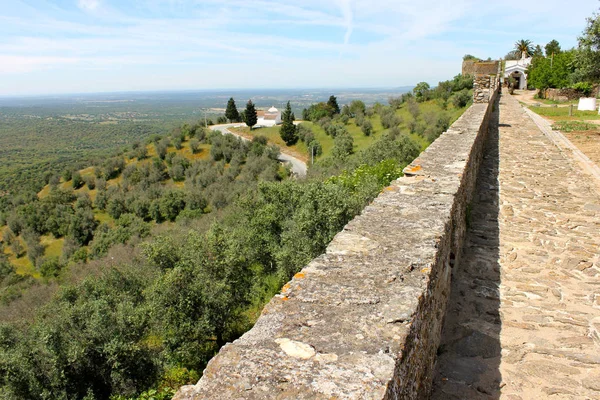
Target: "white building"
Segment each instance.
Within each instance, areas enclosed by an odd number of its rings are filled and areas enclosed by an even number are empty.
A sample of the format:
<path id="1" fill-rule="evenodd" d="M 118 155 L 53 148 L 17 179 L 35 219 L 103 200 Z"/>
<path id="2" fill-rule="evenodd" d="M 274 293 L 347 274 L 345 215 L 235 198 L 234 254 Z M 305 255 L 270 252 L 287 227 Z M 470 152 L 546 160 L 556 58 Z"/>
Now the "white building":
<path id="1" fill-rule="evenodd" d="M 257 120 L 257 126 L 264 126 L 266 127 L 278 125 L 282 123 L 281 113 L 276 107 L 270 107 L 267 111 L 261 112 L 257 112 L 258 119 Z"/>
<path id="2" fill-rule="evenodd" d="M 505 82 L 509 77 L 513 77 L 516 81 L 515 88 L 518 89 L 527 89 L 527 77 L 526 72 L 528 67 L 531 63 L 532 57 L 524 57 L 525 53 L 523 53 L 523 57 L 518 60 L 509 60 L 505 61 L 505 75 L 504 73 Z"/>

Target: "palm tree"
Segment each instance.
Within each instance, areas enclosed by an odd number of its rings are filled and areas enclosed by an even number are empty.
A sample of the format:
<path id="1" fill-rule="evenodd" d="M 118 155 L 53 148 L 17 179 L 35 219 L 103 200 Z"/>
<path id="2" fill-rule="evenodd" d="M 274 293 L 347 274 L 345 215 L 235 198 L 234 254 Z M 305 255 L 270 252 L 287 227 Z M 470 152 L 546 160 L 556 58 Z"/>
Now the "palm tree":
<path id="1" fill-rule="evenodd" d="M 529 40 L 527 40 L 522 39 L 516 42 L 515 43 L 515 50 L 519 51 L 521 53 L 523 57 L 527 57 L 529 55 L 533 54 L 534 51 L 532 42 Z"/>

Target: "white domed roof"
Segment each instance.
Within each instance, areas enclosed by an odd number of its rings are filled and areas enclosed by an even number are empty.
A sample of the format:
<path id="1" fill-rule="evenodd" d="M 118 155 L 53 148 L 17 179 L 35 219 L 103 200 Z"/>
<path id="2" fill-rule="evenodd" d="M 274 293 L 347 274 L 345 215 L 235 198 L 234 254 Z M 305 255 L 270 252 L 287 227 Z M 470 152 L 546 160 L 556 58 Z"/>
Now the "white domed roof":
<path id="1" fill-rule="evenodd" d="M 267 110 L 269 111 L 267 112 L 274 113 L 278 112 L 278 109 L 273 106 Z"/>

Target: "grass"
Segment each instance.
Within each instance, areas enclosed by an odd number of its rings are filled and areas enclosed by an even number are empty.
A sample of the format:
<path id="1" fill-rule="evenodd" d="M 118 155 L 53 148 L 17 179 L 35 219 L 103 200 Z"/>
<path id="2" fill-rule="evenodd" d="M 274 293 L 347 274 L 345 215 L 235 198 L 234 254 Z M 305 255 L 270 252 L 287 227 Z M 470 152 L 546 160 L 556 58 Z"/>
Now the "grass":
<path id="1" fill-rule="evenodd" d="M 104 211 L 94 208 L 94 218 L 100 223 L 106 223 L 110 225 L 110 226 L 114 225 L 114 220 Z"/>
<path id="2" fill-rule="evenodd" d="M 599 120 L 600 116 L 597 111 L 579 111 L 573 108 L 573 115 L 569 117 L 569 107 L 529 107 L 532 111 L 542 116 L 555 121 L 561 121 L 565 120 L 569 121 L 580 120 L 578 121 L 593 120 Z"/>
<path id="3" fill-rule="evenodd" d="M 535 98 L 533 99 L 541 104 L 554 105 L 561 105 L 578 104 L 578 100 L 560 101 L 553 100 L 549 99 L 543 99 Z"/>
<path id="4" fill-rule="evenodd" d="M 582 121 L 556 121 L 552 126 L 552 130 L 558 130 L 563 132 L 586 131 L 596 131 L 600 129 L 599 125 Z"/>
<path id="5" fill-rule="evenodd" d="M 64 242 L 64 238 L 57 239 L 50 235 L 43 235 L 40 239 L 41 243 L 45 248 L 44 256 L 49 257 L 61 257 Z"/>
<path id="6" fill-rule="evenodd" d="M 9 263 L 15 267 L 17 273 L 21 275 L 30 275 L 36 278 L 40 277 L 39 273 L 26 255 L 26 245 L 24 241 L 19 237 L 14 240 L 19 240 L 24 250 L 21 257 L 16 258 L 9 245 L 4 248 L 5 254 L 8 258 Z"/>

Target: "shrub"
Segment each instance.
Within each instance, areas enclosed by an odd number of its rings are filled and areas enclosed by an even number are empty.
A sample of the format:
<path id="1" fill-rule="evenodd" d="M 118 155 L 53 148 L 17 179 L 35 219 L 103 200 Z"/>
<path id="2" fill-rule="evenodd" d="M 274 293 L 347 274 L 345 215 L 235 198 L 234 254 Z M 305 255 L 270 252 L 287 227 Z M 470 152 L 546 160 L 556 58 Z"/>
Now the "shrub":
<path id="1" fill-rule="evenodd" d="M 409 112 L 415 120 L 420 114 L 420 109 L 418 103 L 412 98 L 411 97 L 408 101 L 408 110 Z"/>
<path id="2" fill-rule="evenodd" d="M 320 143 L 315 139 L 308 143 L 307 144 L 307 148 L 309 157 L 313 155 L 316 157 L 322 154 L 322 147 Z"/>
<path id="3" fill-rule="evenodd" d="M 366 136 L 370 136 L 372 133 L 373 128 L 371 123 L 370 120 L 366 119 L 363 122 L 362 126 L 361 124 L 361 130 L 365 135 Z"/>
<path id="4" fill-rule="evenodd" d="M 76 189 L 80 188 L 83 184 L 84 183 L 79 172 L 77 171 L 76 171 L 72 173 L 72 185 L 74 189 Z"/>
<path id="5" fill-rule="evenodd" d="M 199 139 L 192 139 L 190 142 L 190 150 L 191 150 L 193 154 L 197 154 L 199 152 L 200 148 L 200 144 L 198 140 Z"/>
<path id="6" fill-rule="evenodd" d="M 455 108 L 461 108 L 466 106 L 471 100 L 471 96 L 468 89 L 464 89 L 454 95 L 452 99 L 452 103 Z"/>
<path id="7" fill-rule="evenodd" d="M 89 190 L 94 190 L 96 186 L 96 178 L 92 175 L 85 177 L 85 182 Z"/>
<path id="8" fill-rule="evenodd" d="M 48 278 L 58 277 L 63 267 L 63 266 L 59 261 L 58 257 L 50 257 L 43 260 L 39 268 L 40 273 L 43 277 Z"/>
<path id="9" fill-rule="evenodd" d="M 336 158 L 342 159 L 353 153 L 353 137 L 347 133 L 340 135 L 336 136 L 334 142 L 334 146 L 332 152 L 333 157 Z"/>
<path id="10" fill-rule="evenodd" d="M 400 117 L 396 115 L 394 109 L 392 108 L 387 108 L 382 111 L 381 116 L 381 123 L 384 128 L 385 129 L 389 129 L 399 125 L 402 122 Z"/>
<path id="11" fill-rule="evenodd" d="M 591 83 L 587 82 L 577 82 L 571 87 L 574 89 L 582 93 L 585 97 L 589 97 L 591 93 L 593 88 Z"/>

